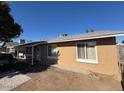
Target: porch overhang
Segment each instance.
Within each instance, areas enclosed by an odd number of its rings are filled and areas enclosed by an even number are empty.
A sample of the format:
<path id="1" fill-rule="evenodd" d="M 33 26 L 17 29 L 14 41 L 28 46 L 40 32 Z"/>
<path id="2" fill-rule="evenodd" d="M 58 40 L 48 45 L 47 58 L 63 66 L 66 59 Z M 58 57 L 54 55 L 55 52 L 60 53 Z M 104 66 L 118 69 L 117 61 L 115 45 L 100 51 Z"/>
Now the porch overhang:
<path id="1" fill-rule="evenodd" d="M 40 41 L 38 42 L 34 42 L 22 44 L 15 46 L 14 46 L 17 50 L 17 56 L 19 59 L 18 53 L 19 55 L 19 48 L 24 48 L 29 47 L 33 48 L 31 50 L 31 56 L 32 54 L 31 58 L 32 56 L 31 61 L 32 66 L 34 63 L 34 47 L 39 45 L 43 43 L 45 43 L 45 41 Z"/>

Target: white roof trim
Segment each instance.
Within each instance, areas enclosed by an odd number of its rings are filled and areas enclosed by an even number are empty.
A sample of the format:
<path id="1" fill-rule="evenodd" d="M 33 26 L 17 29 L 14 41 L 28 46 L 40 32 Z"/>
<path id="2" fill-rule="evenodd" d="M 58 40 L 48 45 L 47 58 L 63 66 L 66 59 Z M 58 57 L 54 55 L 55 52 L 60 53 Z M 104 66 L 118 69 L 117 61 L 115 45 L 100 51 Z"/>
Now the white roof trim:
<path id="1" fill-rule="evenodd" d="M 36 46 L 42 44 L 40 43 L 36 44 L 32 45 L 32 46 Z"/>
<path id="2" fill-rule="evenodd" d="M 56 40 L 52 41 L 48 41 L 48 43 L 53 43 L 66 42 L 71 41 L 84 40 L 95 39 L 102 38 L 113 37 L 120 36 L 124 36 L 124 34 L 115 34 L 113 35 L 109 35 L 101 36 L 97 36 L 85 38 L 84 37 L 80 38 L 74 38 L 70 39 L 60 40 L 56 41 L 58 40 L 54 41 Z"/>

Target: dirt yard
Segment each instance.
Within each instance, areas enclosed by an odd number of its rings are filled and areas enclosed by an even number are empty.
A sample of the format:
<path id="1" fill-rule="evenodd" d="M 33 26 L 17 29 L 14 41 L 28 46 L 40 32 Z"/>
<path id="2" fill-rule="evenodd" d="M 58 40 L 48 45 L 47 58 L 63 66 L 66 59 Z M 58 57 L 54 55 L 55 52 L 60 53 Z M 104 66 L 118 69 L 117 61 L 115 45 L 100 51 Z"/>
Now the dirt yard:
<path id="1" fill-rule="evenodd" d="M 59 90 L 57 91 L 63 90 L 61 91 L 68 90 L 78 90 L 76 91 L 81 90 L 91 91 L 96 90 L 96 91 L 99 90 L 122 90 L 121 85 L 121 83 L 117 81 L 112 78 L 108 77 L 105 77 L 95 78 L 91 76 L 80 74 L 68 71 L 62 70 L 57 68 L 53 68 L 53 67 L 49 69 L 48 70 L 43 72 L 37 76 L 23 84 L 18 87 L 12 90 L 17 91 L 37 91 L 42 90 L 47 91 L 45 90 L 49 91 L 52 90 L 54 91 Z"/>

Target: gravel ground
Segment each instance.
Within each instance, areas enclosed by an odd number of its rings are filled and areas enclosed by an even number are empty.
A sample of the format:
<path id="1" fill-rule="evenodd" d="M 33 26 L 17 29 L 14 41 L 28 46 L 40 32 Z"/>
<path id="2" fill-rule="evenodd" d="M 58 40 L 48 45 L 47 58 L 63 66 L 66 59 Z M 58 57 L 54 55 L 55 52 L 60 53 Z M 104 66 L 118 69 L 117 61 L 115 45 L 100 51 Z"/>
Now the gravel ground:
<path id="1" fill-rule="evenodd" d="M 7 76 L 3 78 L 0 79 L 0 91 L 7 91 L 17 87 L 18 86 L 23 83 L 31 79 L 31 78 L 25 75 L 17 74 L 19 75 L 12 76 L 14 77 L 9 77 Z"/>
<path id="2" fill-rule="evenodd" d="M 113 91 L 122 90 L 121 83 L 118 81 L 117 81 L 110 77 L 99 77 L 98 79 L 91 76 L 85 75 L 63 70 L 57 68 L 53 68 L 53 67 L 49 69 L 48 69 L 45 71 L 41 73 L 32 79 L 26 82 L 12 90 L 21 91 L 37 91 L 42 90 L 47 91 L 45 90 L 49 91 L 53 90 L 54 91 L 58 90 L 58 91 L 62 90 L 63 91 L 70 90 L 74 91 L 72 90 L 78 90 L 76 91 L 81 90 L 92 91 L 97 90 L 95 91 L 100 90 L 109 90 L 107 91 L 111 90 Z"/>
<path id="3" fill-rule="evenodd" d="M 45 70 L 49 67 L 45 67 L 40 64 L 36 64 L 32 65 L 25 63 L 21 62 L 17 62 L 17 63 L 9 65 L 0 66 L 0 88 L 1 92 L 3 90 L 10 90 L 27 81 L 34 77 L 39 75 L 41 73 L 43 73 L 41 72 Z"/>

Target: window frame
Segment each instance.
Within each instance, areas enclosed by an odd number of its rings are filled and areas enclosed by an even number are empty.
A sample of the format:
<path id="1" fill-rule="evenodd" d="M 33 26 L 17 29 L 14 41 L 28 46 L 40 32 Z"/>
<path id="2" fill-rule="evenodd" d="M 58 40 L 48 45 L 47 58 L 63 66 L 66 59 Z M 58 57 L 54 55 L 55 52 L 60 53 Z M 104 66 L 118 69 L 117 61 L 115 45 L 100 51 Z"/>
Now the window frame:
<path id="1" fill-rule="evenodd" d="M 97 46 L 96 41 L 89 41 L 85 42 L 81 41 L 83 42 L 76 42 L 76 60 L 77 62 L 88 63 L 92 63 L 90 64 L 94 63 L 92 64 L 98 64 L 98 57 L 97 52 L 97 48 L 96 44 Z M 95 44 L 95 58 L 96 56 L 95 60 L 91 59 L 86 59 L 86 53 L 87 55 L 86 50 L 86 45 L 87 43 L 91 43 Z M 85 51 L 83 52 L 85 52 L 84 56 L 85 54 L 85 59 L 78 58 L 78 44 L 84 44 L 84 47 Z"/>
<path id="2" fill-rule="evenodd" d="M 57 44 L 49 44 L 51 45 L 47 45 L 47 58 L 50 59 L 57 59 L 57 55 L 56 57 L 52 56 L 49 56 L 48 53 L 48 47 L 51 46 L 56 46 L 57 49 Z"/>

